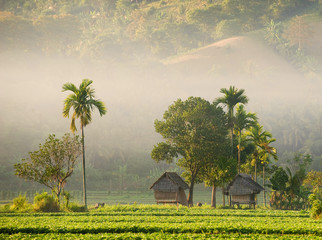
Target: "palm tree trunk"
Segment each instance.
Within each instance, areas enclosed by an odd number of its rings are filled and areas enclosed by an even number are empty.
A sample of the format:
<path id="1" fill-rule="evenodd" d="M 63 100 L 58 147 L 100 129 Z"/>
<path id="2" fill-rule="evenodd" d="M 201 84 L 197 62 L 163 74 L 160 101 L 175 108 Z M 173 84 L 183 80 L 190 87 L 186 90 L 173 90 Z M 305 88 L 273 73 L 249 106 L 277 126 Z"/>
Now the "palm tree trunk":
<path id="1" fill-rule="evenodd" d="M 211 207 L 216 208 L 216 187 L 214 184 L 212 187 L 212 192 L 211 203 Z"/>
<path id="2" fill-rule="evenodd" d="M 82 168 L 83 172 L 83 202 L 86 207 L 87 207 L 87 202 L 86 187 L 86 183 L 85 166 L 85 149 L 84 145 L 85 146 L 84 132 L 84 128 L 82 125 L 81 129 L 82 127 L 82 142 L 83 158 L 83 170 Z"/>
<path id="3" fill-rule="evenodd" d="M 233 144 L 233 131 L 234 127 L 232 123 L 231 130 L 231 156 L 233 159 L 233 147 L 234 149 Z"/>
<path id="4" fill-rule="evenodd" d="M 240 172 L 240 155 L 241 149 L 240 151 L 241 145 L 240 147 L 241 141 L 241 137 L 239 133 L 238 144 L 238 175 Z"/>
<path id="5" fill-rule="evenodd" d="M 265 164 L 263 164 L 263 184 L 264 192 L 263 190 L 264 203 L 264 207 L 266 207 L 266 200 L 265 185 Z"/>
<path id="6" fill-rule="evenodd" d="M 257 182 L 257 159 L 255 159 L 255 182 Z"/>

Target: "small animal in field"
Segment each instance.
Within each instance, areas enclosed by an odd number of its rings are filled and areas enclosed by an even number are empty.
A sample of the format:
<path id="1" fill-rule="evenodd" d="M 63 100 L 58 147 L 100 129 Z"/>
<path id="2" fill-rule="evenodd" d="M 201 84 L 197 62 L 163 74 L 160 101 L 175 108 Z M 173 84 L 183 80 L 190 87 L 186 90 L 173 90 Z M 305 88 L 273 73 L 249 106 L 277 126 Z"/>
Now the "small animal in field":
<path id="1" fill-rule="evenodd" d="M 105 203 L 96 203 L 95 206 L 96 209 L 100 207 L 104 207 L 105 205 Z"/>

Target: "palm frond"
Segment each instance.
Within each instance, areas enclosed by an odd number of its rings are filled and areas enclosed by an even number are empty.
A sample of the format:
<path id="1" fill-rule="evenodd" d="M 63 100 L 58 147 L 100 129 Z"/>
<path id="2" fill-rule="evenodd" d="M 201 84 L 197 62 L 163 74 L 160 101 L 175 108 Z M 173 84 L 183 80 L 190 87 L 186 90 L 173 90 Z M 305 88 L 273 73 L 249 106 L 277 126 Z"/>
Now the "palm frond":
<path id="1" fill-rule="evenodd" d="M 75 104 L 77 100 L 75 94 L 71 94 L 65 99 L 64 103 L 63 114 L 64 117 L 69 117 L 69 114 L 70 110 Z"/>
<path id="2" fill-rule="evenodd" d="M 72 83 L 68 83 L 70 82 L 66 83 L 65 83 L 62 88 L 62 92 L 67 91 L 71 91 L 75 93 L 77 93 L 78 90 L 76 86 Z"/>
<path id="3" fill-rule="evenodd" d="M 95 100 L 93 99 L 89 101 L 89 103 L 91 106 L 95 106 L 98 109 L 100 116 L 105 115 L 107 111 L 105 104 L 101 101 L 99 100 Z"/>
<path id="4" fill-rule="evenodd" d="M 85 90 L 90 84 L 92 84 L 93 81 L 89 79 L 83 79 L 81 84 L 80 85 L 79 89 L 81 90 Z"/>

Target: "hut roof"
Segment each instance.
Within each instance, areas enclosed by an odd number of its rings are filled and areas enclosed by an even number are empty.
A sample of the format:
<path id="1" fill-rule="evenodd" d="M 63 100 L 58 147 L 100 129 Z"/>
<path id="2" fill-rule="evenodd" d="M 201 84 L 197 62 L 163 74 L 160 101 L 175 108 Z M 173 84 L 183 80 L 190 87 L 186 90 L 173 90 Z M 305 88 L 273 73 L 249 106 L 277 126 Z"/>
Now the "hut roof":
<path id="1" fill-rule="evenodd" d="M 150 188 L 158 191 L 176 191 L 180 188 L 184 190 L 189 188 L 188 184 L 176 173 L 174 172 L 165 172 L 155 183 L 154 182 Z"/>
<path id="2" fill-rule="evenodd" d="M 251 179 L 251 175 L 250 177 L 249 175 L 240 173 L 240 174 L 237 175 L 228 186 L 226 192 L 227 195 L 240 195 L 257 194 L 264 190 L 264 188 L 256 182 Z"/>

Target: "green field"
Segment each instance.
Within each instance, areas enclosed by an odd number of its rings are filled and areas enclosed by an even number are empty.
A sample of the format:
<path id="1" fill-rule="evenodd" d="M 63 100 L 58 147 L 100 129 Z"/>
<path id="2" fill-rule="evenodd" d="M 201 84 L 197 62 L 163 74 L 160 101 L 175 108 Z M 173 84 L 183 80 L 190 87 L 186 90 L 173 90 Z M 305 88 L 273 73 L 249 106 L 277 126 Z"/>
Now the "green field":
<path id="1" fill-rule="evenodd" d="M 0 239 L 205 239 L 209 238 L 216 239 L 224 238 L 253 239 L 322 239 L 322 220 L 312 220 L 307 212 L 262 210 L 236 209 L 212 209 L 208 206 L 191 208 L 170 206 L 142 205 L 115 205 L 97 209 L 84 213 L 1 213 L 0 218 Z"/>
<path id="2" fill-rule="evenodd" d="M 153 191 L 150 190 L 141 192 L 137 191 L 125 191 L 121 192 L 113 191 L 87 191 L 87 200 L 89 205 L 94 205 L 98 202 L 104 203 L 109 205 L 126 204 L 153 204 L 156 202 L 155 200 Z M 0 191 L 0 205 L 5 204 L 12 203 L 13 199 L 19 196 L 19 194 L 26 195 L 27 199 L 32 203 L 35 195 L 42 192 L 42 190 L 34 190 L 23 193 L 19 192 L 5 191 Z M 201 202 L 202 204 L 206 204 L 210 205 L 211 201 L 211 188 L 206 188 L 202 185 L 198 185 L 194 192 L 194 203 Z M 82 203 L 83 199 L 82 191 L 69 191 L 71 195 L 71 201 L 74 202 Z M 217 192 L 217 205 L 223 205 L 222 198 L 222 194 L 220 188 Z M 263 194 L 257 194 L 257 202 L 259 206 L 263 206 Z M 269 191 L 266 195 L 267 197 L 266 202 L 269 203 Z M 228 204 L 228 198 L 226 195 L 226 204 Z M 186 195 L 188 196 L 188 191 L 186 191 Z M 49 194 L 51 193 L 47 190 Z"/>

